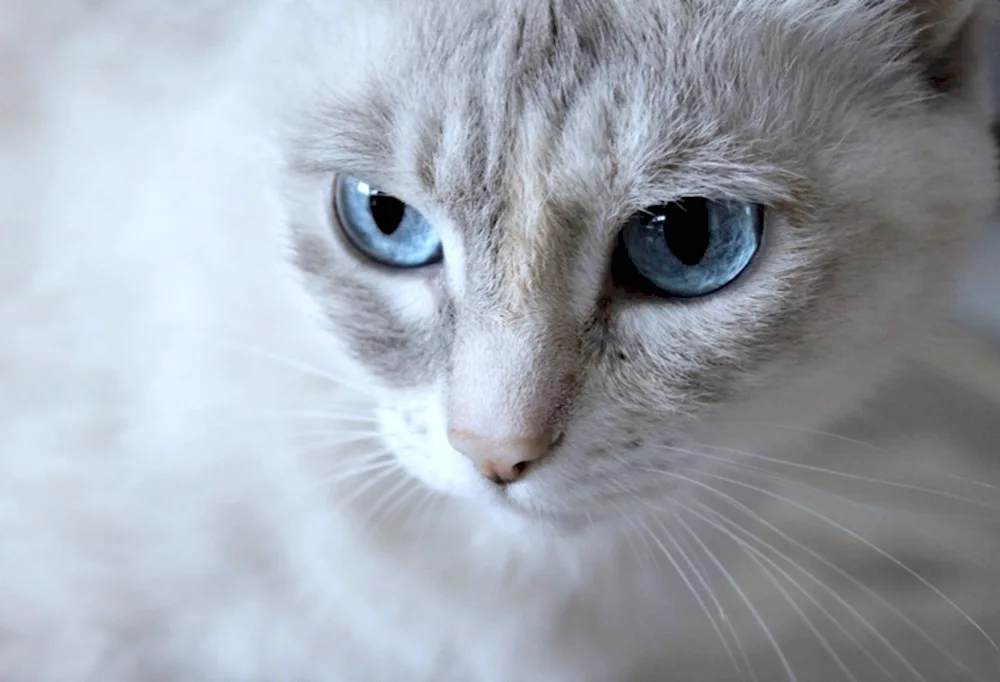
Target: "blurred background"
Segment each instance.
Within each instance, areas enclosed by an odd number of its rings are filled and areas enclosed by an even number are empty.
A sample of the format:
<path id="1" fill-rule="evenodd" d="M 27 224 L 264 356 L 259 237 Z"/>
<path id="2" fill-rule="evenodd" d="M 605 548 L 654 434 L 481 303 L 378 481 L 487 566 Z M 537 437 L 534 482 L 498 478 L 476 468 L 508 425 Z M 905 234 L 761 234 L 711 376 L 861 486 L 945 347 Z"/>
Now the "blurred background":
<path id="1" fill-rule="evenodd" d="M 1000 205 L 991 227 L 982 234 L 982 242 L 974 252 L 958 288 L 951 312 L 952 334 L 963 339 L 944 343 L 949 348 L 937 348 L 924 359 L 937 369 L 994 402 L 1000 419 Z M 1000 21 L 992 31 L 993 75 L 997 99 L 1000 105 Z M 992 443 L 994 452 L 1000 453 L 1000 441 Z M 1000 136 L 1000 112 L 996 131 Z"/>
<path id="2" fill-rule="evenodd" d="M 936 337 L 919 352 L 905 381 L 887 390 L 872 410 L 883 417 L 894 412 L 897 417 L 890 429 L 893 439 L 923 435 L 939 443 L 949 466 L 970 465 L 969 476 L 980 481 L 991 504 L 1000 498 L 1000 209 L 999 205 L 992 223 L 981 235 L 981 242 L 973 252 L 961 279 L 946 323 Z M 996 96 L 1000 105 L 1000 25 L 999 21 L 994 27 L 991 40 Z M 1000 613 L 996 613 L 997 627 L 1000 633 Z M 999 114 L 996 130 L 1000 135 Z"/>
<path id="3" fill-rule="evenodd" d="M 991 230 L 983 236 L 984 242 L 973 258 L 966 276 L 959 290 L 954 315 L 960 323 L 970 326 L 997 344 L 1000 344 L 1000 209 Z M 994 27 L 991 43 L 993 47 L 994 82 L 998 99 L 1000 103 L 1000 23 Z M 997 130 L 1000 134 L 1000 125 Z"/>
<path id="4" fill-rule="evenodd" d="M 952 442 L 964 451 L 974 450 L 987 461 L 992 472 L 1000 470 L 1000 396 L 1000 205 L 991 225 L 982 235 L 982 241 L 974 251 L 961 280 L 950 313 L 950 323 L 939 338 L 927 347 L 918 359 L 919 368 L 945 382 L 932 391 L 928 383 L 920 393 L 938 392 L 937 406 L 926 406 L 922 414 L 911 414 L 910 423 L 944 408 L 944 403 L 972 401 L 979 409 L 962 410 L 966 415 L 976 413 L 979 417 L 972 421 L 954 418 L 938 424 L 937 432 L 945 431 Z M 1000 105 L 1000 21 L 994 25 L 991 42 L 992 47 L 993 75 L 997 100 Z M 996 131 L 1000 135 L 1000 112 Z M 897 401 L 904 396 L 896 394 Z M 964 394 L 961 401 L 957 393 Z"/>

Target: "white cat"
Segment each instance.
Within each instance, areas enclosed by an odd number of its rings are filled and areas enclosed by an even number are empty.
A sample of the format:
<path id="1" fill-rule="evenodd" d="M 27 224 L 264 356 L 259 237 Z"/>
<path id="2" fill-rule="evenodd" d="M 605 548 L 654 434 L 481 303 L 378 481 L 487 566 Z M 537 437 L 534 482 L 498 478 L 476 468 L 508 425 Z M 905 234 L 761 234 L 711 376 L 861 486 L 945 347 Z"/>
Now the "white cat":
<path id="1" fill-rule="evenodd" d="M 163 3 L 5 1 L 0 7 L 0 325 L 0 679 L 4 682 L 589 682 L 723 680 L 996 679 L 997 659 L 987 629 L 909 564 L 829 521 L 820 502 L 797 503 L 752 475 L 762 457 L 819 467 L 819 428 L 858 404 L 917 337 L 997 197 L 982 37 L 988 1 L 662 0 L 325 0 Z M 854 577 L 858 553 L 890 565 L 926 610 L 908 617 L 891 591 Z M 902 540 L 898 517 L 867 512 Z M 817 546 L 786 529 L 809 520 Z M 987 591 L 980 602 L 995 613 L 1000 597 Z M 988 557 L 996 536 L 974 535 Z M 957 623 L 950 642 L 933 632 Z"/>

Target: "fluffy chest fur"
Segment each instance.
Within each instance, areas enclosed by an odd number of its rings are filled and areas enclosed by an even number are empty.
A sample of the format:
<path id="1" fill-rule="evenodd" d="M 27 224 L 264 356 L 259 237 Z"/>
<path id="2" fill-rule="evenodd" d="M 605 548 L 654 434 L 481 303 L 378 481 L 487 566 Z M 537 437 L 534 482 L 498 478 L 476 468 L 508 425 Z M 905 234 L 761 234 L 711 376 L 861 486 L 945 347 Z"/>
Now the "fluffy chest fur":
<path id="1" fill-rule="evenodd" d="M 841 453 L 825 462 L 817 429 L 859 401 L 920 330 L 967 238 L 989 215 L 995 192 L 982 71 L 975 51 L 981 9 L 969 2 L 938 11 L 919 1 L 892 8 L 820 3 L 497 3 L 481 0 L 458 9 L 444 3 L 201 4 L 189 17 L 150 13 L 129 3 L 68 7 L 57 21 L 39 3 L 3 9 L 12 87 L 2 95 L 0 247 L 0 679 L 62 682 L 342 680 L 569 681 L 728 679 L 989 679 L 996 661 L 987 630 L 995 602 L 974 615 L 896 551 L 924 545 L 901 530 L 904 514 L 879 514 L 869 540 L 823 505 L 858 511 L 842 498 L 793 496 L 759 468 L 766 463 L 854 471 Z M 741 279 L 711 295 L 682 301 L 625 286 L 609 260 L 628 216 L 690 198 L 761 206 L 764 244 Z M 372 261 L 351 242 L 332 187 L 346 174 L 377 188 L 433 223 L 441 241 L 441 262 L 405 272 Z M 472 453 L 467 433 L 496 449 L 544 438 L 547 450 L 524 475 L 498 485 Z M 960 564 L 993 566 L 980 526 L 969 521 L 951 538 Z M 869 581 L 856 554 L 894 569 L 922 608 Z M 894 481 L 922 450 L 914 446 L 859 469 Z"/>

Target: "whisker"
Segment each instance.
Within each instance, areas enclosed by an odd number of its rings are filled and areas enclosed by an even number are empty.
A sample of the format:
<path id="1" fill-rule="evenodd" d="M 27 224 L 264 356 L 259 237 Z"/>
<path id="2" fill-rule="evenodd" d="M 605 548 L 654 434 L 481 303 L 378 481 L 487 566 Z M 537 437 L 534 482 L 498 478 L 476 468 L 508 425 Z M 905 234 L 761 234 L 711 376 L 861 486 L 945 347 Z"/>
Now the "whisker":
<path id="1" fill-rule="evenodd" d="M 1000 511 L 999 507 L 974 499 L 926 487 L 844 472 L 822 467 L 765 456 L 747 451 L 699 443 L 698 447 L 704 447 L 714 450 L 797 469 L 834 476 L 845 479 L 880 485 L 912 492 L 918 492 L 941 498 L 957 501 L 995 511 Z"/>
<path id="2" fill-rule="evenodd" d="M 657 569 L 659 569 L 659 563 L 655 552 L 649 542 L 649 537 L 652 535 L 648 528 L 641 518 L 634 519 L 641 526 L 637 526 L 633 521 L 632 516 L 627 514 L 626 512 L 616 505 L 616 507 L 627 521 L 635 530 L 637 535 L 645 546 Z M 620 490 L 626 493 L 632 493 L 627 487 L 616 481 L 610 481 Z M 653 540 L 657 540 L 654 535 Z"/>
<path id="3" fill-rule="evenodd" d="M 870 587 L 818 552 L 778 528 L 734 497 L 703 482 L 675 472 L 652 469 L 643 469 L 652 473 L 656 473 L 680 480 L 711 493 L 750 518 L 778 535 L 786 541 L 805 552 L 857 588 L 877 601 L 919 635 L 939 653 L 952 663 L 964 671 L 974 675 L 970 669 L 940 645 L 927 633 L 896 607 Z M 905 658 L 900 661 L 909 668 Z"/>
<path id="4" fill-rule="evenodd" d="M 323 478 L 320 483 L 325 486 L 369 473 L 380 471 L 387 468 L 391 468 L 396 466 L 395 462 L 388 458 L 383 461 L 378 461 L 356 468 L 343 471 L 339 471 L 334 475 Z"/>
<path id="5" fill-rule="evenodd" d="M 734 425 L 757 426 L 801 433 L 807 435 L 824 437 L 847 444 L 864 447 L 874 451 L 886 452 L 887 449 L 876 444 L 831 431 L 802 426 L 762 421 L 752 421 L 724 420 L 717 423 Z"/>
<path id="6" fill-rule="evenodd" d="M 924 679 L 919 672 L 909 666 L 905 657 L 865 618 L 845 599 L 811 572 L 759 536 L 733 521 L 706 504 L 695 501 L 694 505 L 713 517 L 719 522 L 742 534 L 750 541 L 758 544 L 803 574 L 853 616 L 871 633 L 918 678 Z M 840 622 L 836 619 L 809 593 L 761 551 L 752 549 L 758 556 L 778 570 L 791 582 L 799 588 L 807 598 L 829 618 L 832 624 L 876 666 L 888 677 L 893 677 L 889 671 L 862 645 L 858 642 Z"/>
<path id="7" fill-rule="evenodd" d="M 672 554 L 663 544 L 659 538 L 639 516 L 638 521 L 646 533 L 653 541 L 672 566 L 702 610 L 719 639 L 735 669 L 742 679 L 746 679 L 745 673 L 738 663 L 727 638 L 699 592 L 693 585 Z M 697 569 L 692 561 L 680 546 L 675 537 L 658 518 L 654 517 L 654 521 L 660 526 L 668 540 L 677 550 L 705 590 L 726 623 L 754 682 L 758 682 L 743 645 L 714 592 L 704 577 Z M 652 506 L 648 501 L 641 498 L 633 491 L 615 480 L 615 487 L 632 496 L 635 500 L 659 513 L 664 512 Z M 647 544 L 656 564 L 655 554 Z M 621 456 L 613 455 L 616 459 Z"/>
<path id="8" fill-rule="evenodd" d="M 675 560 L 660 542 L 661 549 L 672 563 L 676 571 L 705 614 L 720 640 L 737 673 L 745 680 L 747 670 L 753 682 L 758 682 L 758 679 L 744 647 L 733 625 L 707 580 L 681 545 L 676 536 L 670 532 L 659 518 L 654 518 L 667 539 L 686 563 L 709 597 L 735 643 L 746 671 L 739 664 L 723 632 L 722 628 L 711 614 L 709 608 Z"/>
<path id="9" fill-rule="evenodd" d="M 351 495 L 343 499 L 337 501 L 342 508 L 350 507 L 366 494 L 372 488 L 393 475 L 398 473 L 400 469 L 398 463 L 393 460 L 385 469 L 368 480 L 358 488 L 353 491 Z"/>
<path id="10" fill-rule="evenodd" d="M 704 553 L 722 574 L 743 602 L 747 607 L 751 615 L 761 628 L 778 658 L 786 674 L 787 679 L 791 682 L 799 682 L 779 643 L 759 612 L 735 579 L 724 565 L 697 535 L 686 528 L 691 539 L 701 548 Z"/>
<path id="11" fill-rule="evenodd" d="M 423 493 L 418 502 L 415 503 L 411 512 L 407 517 L 404 523 L 404 530 L 408 531 L 416 519 L 421 517 L 427 507 L 431 505 L 435 498 L 434 492 L 422 485 L 418 487 Z M 420 546 L 418 542 L 416 546 Z"/>
<path id="12" fill-rule="evenodd" d="M 794 432 L 798 432 L 807 435 L 823 437 L 846 444 L 863 447 L 874 452 L 885 454 L 891 452 L 888 448 L 880 445 L 834 432 L 808 427 L 760 421 L 731 421 L 720 421 L 721 424 L 756 426 Z M 949 474 L 948 477 L 961 482 L 991 489 L 995 489 L 999 486 L 984 483 L 974 479 Z"/>
<path id="13" fill-rule="evenodd" d="M 762 467 L 730 460 L 726 458 L 705 454 L 705 458 L 722 463 L 739 471 L 749 476 L 761 479 L 767 483 L 777 486 L 787 486 L 791 488 L 810 492 L 852 507 L 871 512 L 883 513 L 889 511 L 898 511 L 896 508 L 868 503 L 801 481 L 768 470 Z M 996 519 L 948 513 L 906 509 L 907 513 L 920 515 L 931 514 L 937 517 L 945 516 L 963 519 L 972 519 L 978 522 L 990 523 L 995 522 L 1000 523 L 1000 518 Z M 931 537 L 919 524 L 913 524 L 911 531 L 923 537 Z M 971 563 L 981 568 L 986 568 L 985 563 L 970 557 Z"/>
<path id="14" fill-rule="evenodd" d="M 727 639 L 700 594 L 695 588 L 671 553 L 640 516 L 636 520 L 644 532 L 643 536 L 651 539 L 679 576 L 704 613 L 723 646 L 736 671 L 742 673 Z M 656 559 L 656 553 L 652 551 L 652 547 L 647 544 L 655 565 L 660 568 Z M 643 502 L 636 494 L 619 484 L 620 488 L 632 494 L 638 501 Z M 663 531 L 670 533 L 664 526 Z"/>
<path id="15" fill-rule="evenodd" d="M 316 447 L 353 444 L 370 440 L 379 441 L 381 436 L 379 432 L 368 430 L 347 429 L 343 430 L 336 429 L 318 431 L 296 431 L 291 433 L 290 437 L 305 439 L 319 439 L 308 444 Z"/>
<path id="16" fill-rule="evenodd" d="M 628 524 L 634 533 L 639 534 L 638 528 L 634 523 L 629 515 L 613 500 L 609 499 L 608 501 Z M 638 547 L 633 542 L 631 534 L 626 530 L 625 534 L 626 540 L 632 549 L 634 558 L 640 563 L 642 563 L 642 554 L 638 551 Z"/>
<path id="17" fill-rule="evenodd" d="M 386 521 L 392 518 L 393 513 L 398 509 L 404 506 L 413 496 L 418 494 L 424 489 L 421 483 L 415 479 L 408 479 L 409 487 L 404 489 L 405 492 L 394 493 L 390 496 L 395 498 L 392 503 L 387 506 L 380 515 L 380 518 Z"/>
<path id="18" fill-rule="evenodd" d="M 422 527 L 421 533 L 418 536 L 418 542 L 423 543 L 423 538 L 425 537 L 431 526 L 431 521 L 434 517 L 435 510 L 443 506 L 446 500 L 441 495 L 435 495 L 432 502 L 428 507 L 423 516 Z"/>
<path id="19" fill-rule="evenodd" d="M 855 682 L 858 682 L 857 678 L 847 666 L 828 641 L 771 571 L 775 570 L 794 586 L 834 624 L 839 625 L 836 619 L 803 587 L 786 572 L 767 558 L 763 557 L 771 567 L 770 571 L 757 555 L 761 553 L 730 530 L 688 506 L 678 502 L 678 506 L 722 533 L 736 543 L 770 581 L 832 659 L 844 675 Z M 695 533 L 684 520 L 678 516 L 677 521 L 685 527 L 689 533 Z"/>
<path id="20" fill-rule="evenodd" d="M 381 441 L 373 440 L 372 445 L 376 447 L 366 450 L 356 450 L 350 451 L 330 461 L 334 469 L 350 464 L 374 461 L 380 459 L 393 459 L 394 455 L 392 451 L 385 447 Z M 315 441 L 312 445 L 317 444 L 322 445 L 327 441 Z M 330 442 L 335 444 L 339 442 L 338 440 L 330 439 Z M 363 439 L 359 442 L 364 442 L 368 439 Z"/>
<path id="21" fill-rule="evenodd" d="M 1000 487 L 996 485 L 977 480 L 959 476 L 954 474 L 946 473 L 944 476 L 951 479 L 974 486 L 980 487 L 991 491 L 996 490 Z"/>
<path id="22" fill-rule="evenodd" d="M 872 505 L 820 487 L 806 482 L 797 480 L 767 469 L 763 467 L 736 461 L 729 458 L 670 446 L 666 446 L 664 449 L 681 454 L 708 459 L 714 462 L 718 462 L 770 481 L 806 490 L 832 498 L 844 503 L 864 509 L 874 511 L 883 511 L 892 510 L 892 508 Z"/>
<path id="23" fill-rule="evenodd" d="M 346 381 L 344 377 L 335 375 L 332 369 L 328 371 L 306 362 L 283 356 L 261 348 L 256 348 L 243 343 L 213 339 L 206 336 L 202 338 L 208 344 L 213 345 L 219 349 L 238 352 L 251 357 L 271 362 L 277 365 L 298 371 L 308 376 L 326 381 L 332 384 L 356 390 L 363 396 L 371 389 L 359 383 Z"/>
<path id="24" fill-rule="evenodd" d="M 371 504 L 371 511 L 364 520 L 364 525 L 372 527 L 377 527 L 381 522 L 387 518 L 386 510 L 390 507 L 393 507 L 403 497 L 402 492 L 408 489 L 412 491 L 413 479 L 406 477 L 402 477 L 388 490 L 383 492 L 376 502 Z M 385 505 L 392 500 L 393 504 L 388 507 Z"/>
<path id="25" fill-rule="evenodd" d="M 710 455 L 705 456 L 711 459 L 722 462 L 744 473 L 748 476 L 759 478 L 770 484 L 777 486 L 785 486 L 810 492 L 862 510 L 881 513 L 889 511 L 897 511 L 895 508 L 872 504 L 860 501 L 832 491 L 767 470 L 762 467 L 731 461 L 725 458 L 717 458 Z M 938 536 L 933 536 L 925 530 L 917 523 L 909 530 L 925 538 L 932 538 L 938 540 Z M 976 516 L 956 515 L 960 519 L 970 518 L 979 522 L 987 522 L 1000 521 Z M 953 516 L 939 512 L 928 512 L 907 509 L 907 514 L 932 514 L 936 516 Z M 968 561 L 979 568 L 988 569 L 988 566 L 981 561 L 970 557 Z"/>
<path id="26" fill-rule="evenodd" d="M 894 508 L 867 503 L 813 485 L 771 472 L 766 471 L 762 468 L 733 463 L 736 468 L 744 470 L 748 477 L 755 477 L 777 487 L 782 486 L 807 491 L 852 507 L 870 512 L 881 513 L 899 511 Z M 960 514 L 953 515 L 942 512 L 937 512 L 906 509 L 907 515 L 932 515 L 936 517 L 952 517 L 960 519 L 969 519 L 979 522 L 992 523 L 1000 520 Z M 908 527 L 910 532 L 929 540 L 940 541 L 940 537 L 928 531 L 919 523 L 913 523 Z M 974 557 L 966 557 L 968 563 L 982 569 L 990 569 L 984 562 Z"/>
<path id="27" fill-rule="evenodd" d="M 312 420 L 325 420 L 350 423 L 359 423 L 375 425 L 379 424 L 379 419 L 369 411 L 361 412 L 337 412 L 325 410 L 309 409 L 296 409 L 283 408 L 279 409 L 264 409 L 251 411 L 250 416 L 259 417 L 279 417 L 298 418 Z"/>
<path id="28" fill-rule="evenodd" d="M 920 574 L 893 555 L 842 524 L 813 510 L 805 505 L 761 487 L 738 480 L 716 474 L 705 473 L 706 477 L 714 478 L 751 490 L 789 505 L 826 524 L 836 529 L 862 544 L 908 574 L 950 606 L 990 644 L 995 651 L 1000 651 L 1000 647 L 981 625 L 977 622 L 955 602 L 942 591 L 931 583 Z"/>

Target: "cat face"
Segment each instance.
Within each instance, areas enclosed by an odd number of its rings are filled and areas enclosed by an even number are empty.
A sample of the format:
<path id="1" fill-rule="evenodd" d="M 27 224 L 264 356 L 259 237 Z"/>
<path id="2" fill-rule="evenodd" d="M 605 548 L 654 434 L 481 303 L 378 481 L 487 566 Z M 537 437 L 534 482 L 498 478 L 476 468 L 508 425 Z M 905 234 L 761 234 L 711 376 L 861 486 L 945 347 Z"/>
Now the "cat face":
<path id="1" fill-rule="evenodd" d="M 834 414 L 871 383 L 880 360 L 907 341 L 957 265 L 965 236 L 988 217 L 994 197 L 994 157 L 975 42 L 976 3 L 955 3 L 935 17 L 922 12 L 932 3 L 722 2 L 479 2 L 449 3 L 340 3 L 351 34 L 305 38 L 296 58 L 337 67 L 307 89 L 319 97 L 300 104 L 291 190 L 297 259 L 329 317 L 329 326 L 370 380 L 384 439 L 405 469 L 434 489 L 540 518 L 598 517 L 690 492 L 713 467 L 709 449 L 730 441 L 753 450 L 773 446 L 752 423 L 808 425 Z"/>

